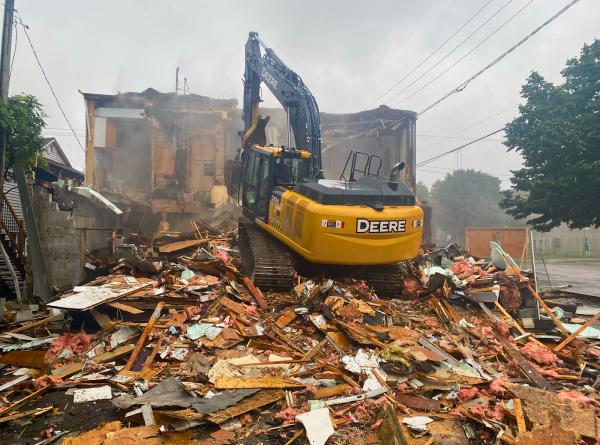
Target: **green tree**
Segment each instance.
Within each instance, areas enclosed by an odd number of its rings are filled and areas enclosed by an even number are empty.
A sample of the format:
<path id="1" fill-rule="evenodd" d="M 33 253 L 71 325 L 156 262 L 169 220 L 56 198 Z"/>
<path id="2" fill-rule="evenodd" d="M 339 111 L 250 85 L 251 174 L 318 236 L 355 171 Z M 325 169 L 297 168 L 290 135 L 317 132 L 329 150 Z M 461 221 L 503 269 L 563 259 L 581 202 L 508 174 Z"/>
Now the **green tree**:
<path id="1" fill-rule="evenodd" d="M 42 144 L 42 131 L 45 126 L 44 118 L 46 117 L 42 104 L 32 95 L 21 94 L 10 97 L 6 106 L 0 103 L 0 124 L 8 133 L 5 166 L 5 176 L 12 167 L 19 165 L 25 167 L 35 165 L 37 160 L 37 165 L 46 165 L 43 157 L 39 156 Z"/>
<path id="2" fill-rule="evenodd" d="M 418 199 L 422 202 L 429 202 L 430 200 L 430 192 L 428 188 L 423 182 L 419 181 L 418 181 L 416 185 L 416 195 Z"/>
<path id="3" fill-rule="evenodd" d="M 464 239 L 465 227 L 498 227 L 513 226 L 517 223 L 501 210 L 498 204 L 502 196 L 500 189 L 500 180 L 494 176 L 473 170 L 458 170 L 446 175 L 444 179 L 435 182 L 431 188 L 432 225 L 437 237 L 445 240 L 448 234 L 456 242 L 462 243 Z"/>
<path id="4" fill-rule="evenodd" d="M 563 223 L 574 229 L 600 225 L 600 207 L 597 202 L 600 191 L 600 40 L 596 40 L 590 45 L 584 45 L 579 57 L 568 60 L 562 72 L 565 82 L 559 86 L 547 81 L 537 71 L 531 74 L 520 92 L 526 103 L 519 107 L 520 115 L 507 125 L 505 146 L 519 153 L 524 159 L 523 168 L 513 172 L 511 190 L 505 192 L 500 205 L 511 215 L 519 219 L 532 217 L 526 222 L 537 230 L 546 231 Z"/>

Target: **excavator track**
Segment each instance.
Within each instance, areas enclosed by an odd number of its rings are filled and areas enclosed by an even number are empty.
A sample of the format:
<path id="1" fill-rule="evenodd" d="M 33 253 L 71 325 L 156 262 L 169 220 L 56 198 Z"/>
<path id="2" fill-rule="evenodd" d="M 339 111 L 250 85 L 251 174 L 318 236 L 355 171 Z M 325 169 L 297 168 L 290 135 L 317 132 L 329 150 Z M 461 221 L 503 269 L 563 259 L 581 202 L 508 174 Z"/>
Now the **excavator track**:
<path id="1" fill-rule="evenodd" d="M 296 257 L 295 266 L 301 276 L 310 277 L 327 277 L 335 279 L 340 278 L 349 278 L 362 279 L 366 280 L 367 285 L 372 288 L 379 297 L 384 298 L 397 298 L 402 294 L 403 286 L 403 278 L 408 272 L 405 266 L 401 263 L 373 266 L 336 266 L 310 263 L 300 257 Z"/>
<path id="2" fill-rule="evenodd" d="M 285 246 L 262 230 L 253 222 L 245 218 L 240 218 L 238 236 L 243 272 L 251 278 L 256 287 L 266 290 L 277 290 L 288 291 L 294 286 L 294 269 L 293 258 Z"/>
<path id="3" fill-rule="evenodd" d="M 366 279 L 369 286 L 373 288 L 376 294 L 381 297 L 388 298 L 398 297 L 402 293 L 403 277 L 407 272 L 401 263 L 386 265 L 354 268 L 345 266 L 341 267 L 313 264 L 295 256 L 284 245 L 261 229 L 254 223 L 246 218 L 240 218 L 239 223 L 238 238 L 242 263 L 242 271 L 249 276 L 257 287 L 266 290 L 288 291 L 293 287 L 296 261 L 303 271 L 302 275 L 310 276 L 317 275 L 319 271 L 326 271 L 325 275 L 334 277 L 353 276 Z"/>
<path id="4" fill-rule="evenodd" d="M 377 266 L 372 266 L 367 268 L 366 275 L 368 285 L 373 288 L 376 294 L 380 297 L 393 298 L 398 297 L 402 293 L 403 279 L 407 272 L 401 263 L 395 264 Z"/>

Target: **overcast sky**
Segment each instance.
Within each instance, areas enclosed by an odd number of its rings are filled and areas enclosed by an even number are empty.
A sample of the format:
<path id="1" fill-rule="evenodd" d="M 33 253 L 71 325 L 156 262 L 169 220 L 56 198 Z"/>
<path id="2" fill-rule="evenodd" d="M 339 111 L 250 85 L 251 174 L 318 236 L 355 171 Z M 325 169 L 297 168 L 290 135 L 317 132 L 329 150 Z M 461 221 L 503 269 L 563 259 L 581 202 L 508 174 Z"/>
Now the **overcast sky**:
<path id="1" fill-rule="evenodd" d="M 188 79 L 192 92 L 212 97 L 241 99 L 245 41 L 249 30 L 255 31 L 291 68 L 298 72 L 315 96 L 322 112 L 353 112 L 363 110 L 435 50 L 489 0 L 440 0 L 436 1 L 376 0 L 231 1 L 125 0 L 82 1 L 78 0 L 16 0 L 15 6 L 28 30 L 42 63 L 71 122 L 84 143 L 85 126 L 83 98 L 78 91 L 112 94 L 152 87 L 164 92 L 173 91 L 177 65 Z M 423 160 L 501 127 L 517 114 L 520 86 L 533 69 L 552 81 L 561 81 L 560 72 L 566 60 L 577 55 L 582 45 L 600 37 L 600 0 L 582 0 L 462 91 L 418 118 L 417 159 Z M 491 0 L 480 13 L 415 73 L 377 103 L 419 112 L 476 72 L 567 4 L 569 0 Z M 25 92 L 39 97 L 48 114 L 46 136 L 56 136 L 75 166 L 83 169 L 84 154 L 68 129 L 33 57 L 22 30 L 18 29 L 15 61 L 11 79 L 10 94 Z M 501 134 L 463 150 L 461 160 L 452 154 L 419 171 L 417 177 L 428 185 L 458 166 L 495 173 L 507 187 L 510 170 L 520 167 L 519 157 L 504 150 Z M 519 14 L 461 62 L 417 94 L 411 94 L 462 57 L 524 6 Z M 434 69 L 393 99 L 389 100 L 480 27 L 482 27 Z M 266 107 L 277 103 L 266 94 Z"/>

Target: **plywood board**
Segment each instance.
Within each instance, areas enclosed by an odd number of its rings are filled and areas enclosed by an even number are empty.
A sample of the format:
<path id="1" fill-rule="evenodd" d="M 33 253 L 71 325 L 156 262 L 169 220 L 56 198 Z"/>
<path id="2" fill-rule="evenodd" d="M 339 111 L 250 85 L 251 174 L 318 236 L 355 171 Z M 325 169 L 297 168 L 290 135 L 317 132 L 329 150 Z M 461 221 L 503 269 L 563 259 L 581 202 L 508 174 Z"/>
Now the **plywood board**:
<path id="1" fill-rule="evenodd" d="M 113 287 L 109 285 L 99 286 L 82 286 L 77 288 L 82 291 L 70 295 L 59 300 L 49 303 L 48 306 L 55 308 L 80 311 L 88 310 L 103 303 L 107 303 L 135 292 L 152 284 L 150 282 L 145 284 L 141 284 L 129 286 Z"/>

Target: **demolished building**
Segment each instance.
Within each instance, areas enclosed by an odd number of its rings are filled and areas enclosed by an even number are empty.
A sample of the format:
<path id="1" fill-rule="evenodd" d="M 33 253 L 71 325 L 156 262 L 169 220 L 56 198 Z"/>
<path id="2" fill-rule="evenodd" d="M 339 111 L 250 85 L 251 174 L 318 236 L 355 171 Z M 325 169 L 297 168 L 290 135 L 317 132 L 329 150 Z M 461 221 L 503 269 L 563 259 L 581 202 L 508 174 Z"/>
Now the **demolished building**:
<path id="1" fill-rule="evenodd" d="M 224 176 L 224 163 L 239 144 L 236 134 L 236 99 L 214 99 L 194 94 L 161 93 L 150 88 L 140 93 L 105 94 L 83 93 L 86 110 L 86 183 L 107 197 L 125 211 L 123 225 L 130 230 L 151 233 L 156 230 L 160 221 L 162 230 L 170 226 L 173 231 L 182 223 L 189 229 L 190 216 L 204 212 L 210 207 L 224 203 L 228 199 Z"/>

